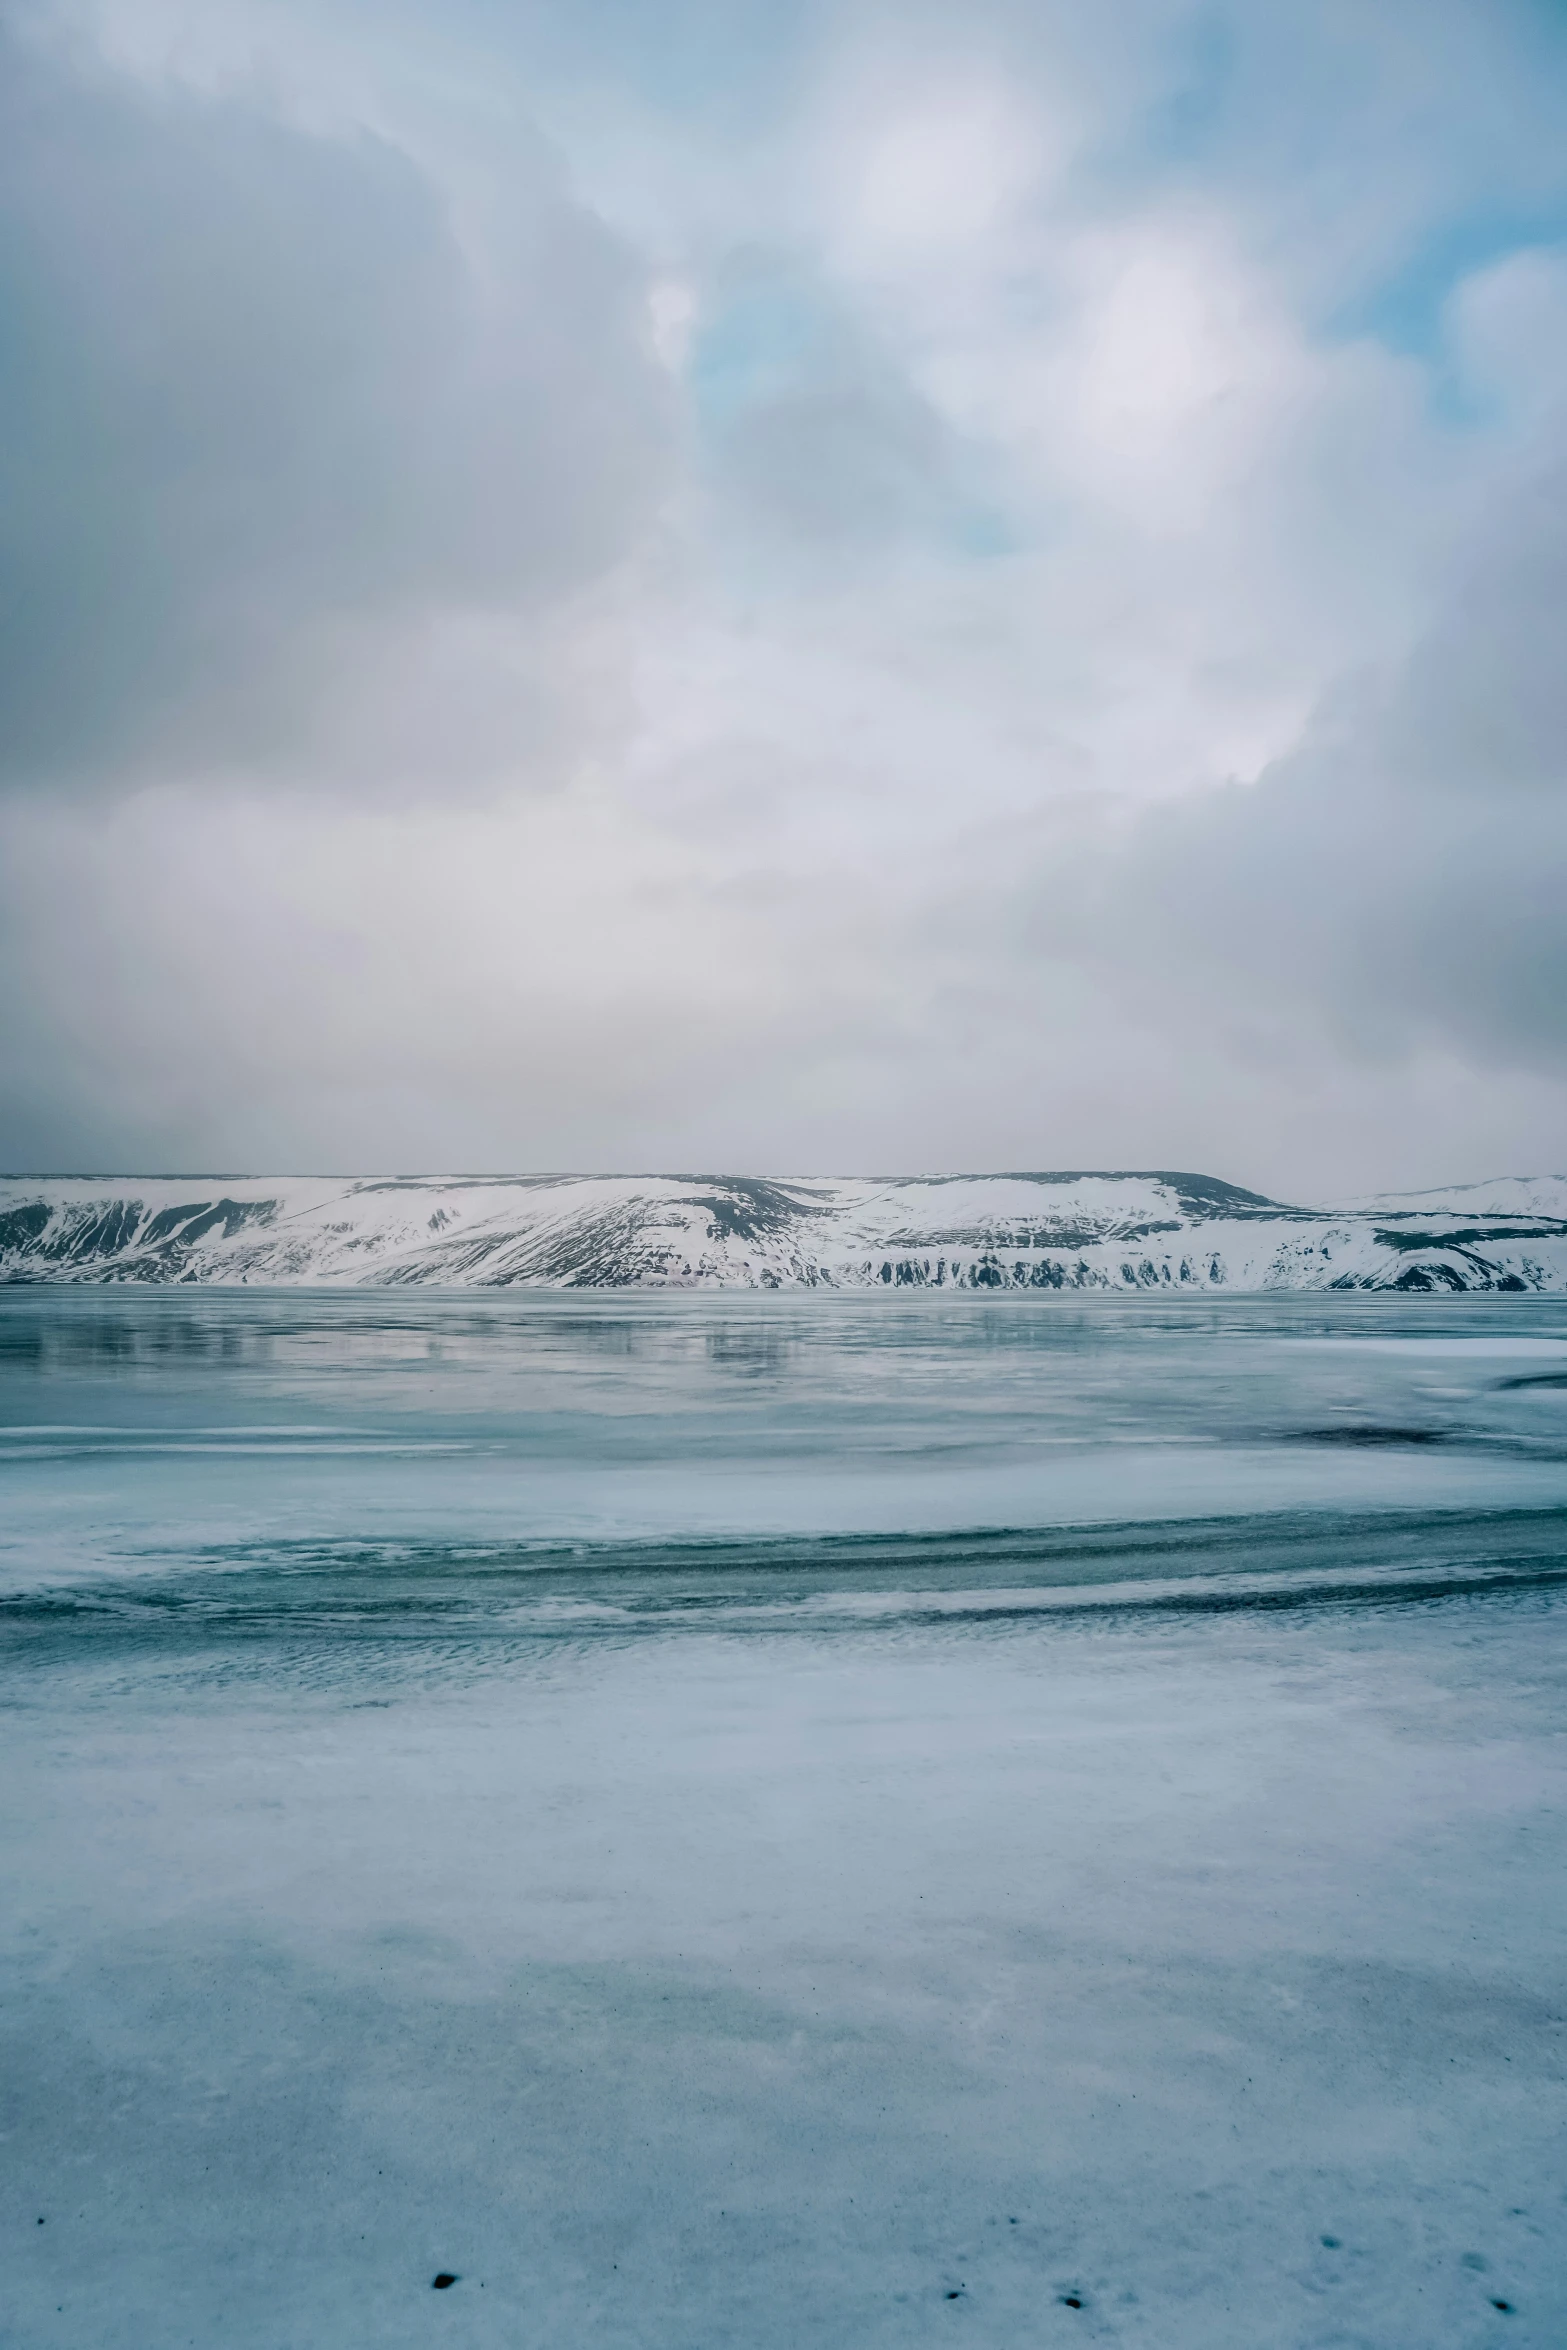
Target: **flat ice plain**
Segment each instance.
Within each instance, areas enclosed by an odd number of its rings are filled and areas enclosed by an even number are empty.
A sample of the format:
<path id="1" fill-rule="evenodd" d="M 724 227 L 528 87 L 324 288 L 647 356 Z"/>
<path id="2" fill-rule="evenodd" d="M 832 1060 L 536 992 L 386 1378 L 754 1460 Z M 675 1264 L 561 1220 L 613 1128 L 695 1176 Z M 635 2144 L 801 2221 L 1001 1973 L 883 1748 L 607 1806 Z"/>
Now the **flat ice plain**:
<path id="1" fill-rule="evenodd" d="M 1336 1296 L 1087 1299 L 18 1290 L 0 1293 L 4 2162 L 0 2335 L 9 2350 L 396 2350 L 420 2344 L 645 2350 L 1094 2343 L 1162 2350 L 1422 2350 L 1567 2341 L 1567 1708 L 1567 1300 Z"/>

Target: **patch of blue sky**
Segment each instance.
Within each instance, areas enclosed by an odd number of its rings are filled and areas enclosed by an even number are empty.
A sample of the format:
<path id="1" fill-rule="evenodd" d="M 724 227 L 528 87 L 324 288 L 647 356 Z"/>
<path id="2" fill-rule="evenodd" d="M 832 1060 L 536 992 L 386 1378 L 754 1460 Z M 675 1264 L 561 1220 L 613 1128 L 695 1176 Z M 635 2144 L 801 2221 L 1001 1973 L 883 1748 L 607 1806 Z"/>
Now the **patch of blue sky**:
<path id="1" fill-rule="evenodd" d="M 1143 172 L 1153 172 L 1194 161 L 1207 154 L 1227 126 L 1237 79 L 1240 45 L 1234 22 L 1224 9 L 1204 9 L 1176 29 L 1169 47 L 1170 85 L 1166 93 L 1136 125 L 1136 163 Z"/>
<path id="2" fill-rule="evenodd" d="M 1159 46 L 1158 93 L 1079 172 L 1101 192 L 1172 193 L 1196 187 L 1267 216 L 1280 196 L 1316 197 L 1331 215 L 1364 200 L 1372 211 L 1359 250 L 1373 275 L 1358 274 L 1340 315 L 1318 320 L 1332 333 L 1371 334 L 1403 354 L 1439 358 L 1443 304 L 1463 275 L 1521 246 L 1561 241 L 1567 226 L 1567 0 L 1496 0 L 1486 9 L 1436 11 L 1423 29 L 1417 8 L 1328 18 L 1308 7 L 1250 11 L 1231 0 L 1206 0 L 1169 26 Z M 1427 222 L 1408 236 L 1397 262 L 1381 266 L 1378 186 L 1403 184 L 1412 163 L 1426 186 Z"/>
<path id="3" fill-rule="evenodd" d="M 819 0 L 587 0 L 576 8 L 539 7 L 520 16 L 512 0 L 467 0 L 467 22 L 502 49 L 524 52 L 548 72 L 607 82 L 673 119 L 715 116 L 744 120 L 775 112 L 781 97 L 812 47 Z"/>
<path id="4" fill-rule="evenodd" d="M 843 326 L 830 302 L 795 279 L 769 273 L 722 297 L 700 324 L 691 345 L 686 375 L 699 423 L 717 428 L 759 401 L 778 398 L 842 364 Z"/>
<path id="5" fill-rule="evenodd" d="M 1076 162 L 1073 176 L 1080 196 L 1112 202 L 1199 185 L 1232 164 L 1254 121 L 1257 43 L 1224 4 L 1199 7 L 1166 28 L 1154 52 L 1145 101 L 1112 118 L 1098 144 Z"/>
<path id="6" fill-rule="evenodd" d="M 1339 313 L 1332 323 L 1338 332 L 1372 336 L 1400 354 L 1426 359 L 1440 366 L 1446 355 L 1446 311 L 1451 298 L 1465 280 L 1517 253 L 1567 245 L 1567 192 L 1548 207 L 1536 209 L 1479 209 L 1435 226 L 1403 259 L 1397 269 Z"/>
<path id="7" fill-rule="evenodd" d="M 1014 517 L 997 504 L 958 502 L 940 520 L 942 542 L 957 554 L 979 562 L 998 560 L 1024 551 L 1029 539 Z"/>
<path id="8" fill-rule="evenodd" d="M 1434 228 L 1403 260 L 1397 269 L 1333 315 L 1325 324 L 1334 338 L 1371 340 L 1424 366 L 1430 412 L 1443 423 L 1466 432 L 1484 431 L 1497 423 L 1500 411 L 1496 397 L 1479 389 L 1463 367 L 1450 331 L 1451 304 L 1465 282 L 1518 254 L 1567 249 L 1567 201 L 1529 213 L 1502 209 L 1477 211 Z"/>

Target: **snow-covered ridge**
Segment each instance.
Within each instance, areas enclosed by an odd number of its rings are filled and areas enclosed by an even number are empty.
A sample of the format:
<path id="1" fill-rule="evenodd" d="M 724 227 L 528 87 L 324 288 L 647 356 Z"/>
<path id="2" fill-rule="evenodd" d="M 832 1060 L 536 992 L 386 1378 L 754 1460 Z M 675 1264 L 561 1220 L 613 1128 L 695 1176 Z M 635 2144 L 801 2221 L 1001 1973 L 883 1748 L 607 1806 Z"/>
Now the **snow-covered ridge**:
<path id="1" fill-rule="evenodd" d="M 1078 1172 L 939 1177 L 821 1178 L 534 1176 L 505 1177 L 0 1179 L 0 1282 L 155 1282 L 794 1288 L 943 1287 L 1016 1290 L 1365 1288 L 1567 1292 L 1567 1177 L 1541 1177 L 1358 1202 L 1342 1209 L 1289 1207 L 1210 1177 L 1171 1173 Z"/>
<path id="2" fill-rule="evenodd" d="M 1529 1177 L 1499 1177 L 1481 1183 L 1414 1192 L 1373 1195 L 1344 1203 L 1349 1208 L 1385 1217 L 1443 1215 L 1497 1219 L 1537 1216 L 1553 1220 L 1567 1219 L 1567 1177 L 1546 1175 Z"/>

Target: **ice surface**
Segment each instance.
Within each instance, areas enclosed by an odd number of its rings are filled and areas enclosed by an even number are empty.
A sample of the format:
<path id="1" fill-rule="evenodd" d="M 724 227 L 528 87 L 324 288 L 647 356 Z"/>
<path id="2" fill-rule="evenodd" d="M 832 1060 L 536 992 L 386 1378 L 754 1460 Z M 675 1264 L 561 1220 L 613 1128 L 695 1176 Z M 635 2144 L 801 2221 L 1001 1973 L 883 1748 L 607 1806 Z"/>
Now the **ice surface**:
<path id="1" fill-rule="evenodd" d="M 0 1298 L 0 1497 L 6 1533 L 3 1873 L 7 2345 L 105 2346 L 752 2345 L 1101 2343 L 1394 2350 L 1567 2339 L 1563 2049 L 1567 1399 L 1547 1356 L 1486 1351 L 1567 1338 L 1546 1300 L 790 1301 L 90 1296 Z"/>

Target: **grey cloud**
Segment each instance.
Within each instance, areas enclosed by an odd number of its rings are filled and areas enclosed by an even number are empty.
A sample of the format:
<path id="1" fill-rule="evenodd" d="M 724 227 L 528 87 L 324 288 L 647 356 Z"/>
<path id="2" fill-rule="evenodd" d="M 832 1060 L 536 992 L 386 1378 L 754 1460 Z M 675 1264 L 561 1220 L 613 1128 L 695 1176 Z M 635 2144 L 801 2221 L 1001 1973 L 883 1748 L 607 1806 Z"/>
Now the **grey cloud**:
<path id="1" fill-rule="evenodd" d="M 719 459 L 725 488 L 740 499 L 749 519 L 760 513 L 802 537 L 825 540 L 836 552 L 852 541 L 884 542 L 925 521 L 941 491 L 945 452 L 940 424 L 909 395 L 900 398 L 848 377 L 838 382 L 806 386 L 757 404 L 724 438 Z"/>
<path id="2" fill-rule="evenodd" d="M 735 256 L 710 288 L 696 353 L 695 391 L 706 472 L 734 530 L 774 534 L 800 551 L 815 546 L 837 564 L 857 549 L 873 552 L 911 536 L 939 534 L 961 513 L 965 454 L 956 435 L 910 380 L 905 367 L 827 287 L 783 256 L 745 253 Z"/>
<path id="3" fill-rule="evenodd" d="M 742 122 L 681 79 L 695 44 L 727 103 L 730 51 L 620 10 L 264 4 L 228 0 L 181 23 L 228 23 L 212 97 L 35 53 L 0 52 L 0 768 L 13 782 L 100 775 L 137 788 L 96 799 L 13 791 L 0 818 L 0 1153 L 20 1163 L 1209 1164 L 1264 1189 L 1363 1189 L 1555 1158 L 1567 1085 L 1563 644 L 1567 515 L 1537 310 L 1471 319 L 1483 363 L 1450 417 L 1421 408 L 1440 370 L 1320 334 L 1493 183 L 1498 138 L 1517 141 L 1513 194 L 1559 180 L 1558 80 L 1513 106 L 1533 53 L 1472 0 L 1385 12 L 1196 10 L 1188 0 L 1140 0 L 1111 29 L 1055 0 L 800 12 L 799 42 L 846 83 L 845 141 L 927 98 L 969 52 L 1062 134 L 1063 178 L 978 244 L 951 317 L 909 270 L 868 283 L 801 76 L 757 73 Z M 1095 225 L 1170 236 L 1178 297 L 1194 199 L 1219 225 L 1191 248 L 1192 329 L 1156 318 L 1089 415 L 1101 309 L 1060 297 L 1054 268 Z M 696 315 L 684 393 L 643 349 L 643 235 Z M 333 121 L 373 81 L 388 135 L 314 132 L 232 77 L 278 28 L 279 81 Z M 1196 789 L 1232 761 L 1250 775 L 1350 657 L 1378 665 L 1436 610 L 1411 659 L 1334 693 L 1297 749 L 1244 789 Z M 1213 360 L 1216 404 L 1239 384 L 1232 467 L 1199 415 L 1208 293 L 1223 312 L 1233 281 L 1260 289 Z M 475 793 L 519 736 L 577 791 Z M 571 198 L 523 116 L 552 118 L 621 238 Z M 143 62 L 160 53 L 169 12 L 109 0 L 103 16 L 153 24 Z M 536 60 L 558 33 L 579 62 L 552 88 Z M 322 777 L 337 793 L 266 792 L 274 776 Z M 1137 814 L 1162 759 L 1175 802 Z M 1180 46 L 1200 15 L 1237 41 Z M 1187 74 L 1186 128 L 1157 104 Z M 1473 124 L 1477 49 L 1496 81 Z"/>
<path id="4" fill-rule="evenodd" d="M 1298 749 L 1250 786 L 1231 786 L 1146 812 L 1118 847 L 1065 863 L 1040 890 L 1033 930 L 1036 945 L 1088 960 L 1119 993 L 1183 1018 L 1195 1009 L 1237 1027 L 1315 1025 L 1339 1047 L 1383 1061 L 1434 1048 L 1477 1066 L 1561 1075 L 1567 1068 L 1567 670 L 1567 465 L 1555 462 L 1501 503 L 1430 632 L 1398 673 L 1340 694 Z"/>
<path id="5" fill-rule="evenodd" d="M 459 244 L 439 191 L 408 157 L 380 139 L 312 135 L 245 98 L 211 99 L 69 67 L 54 56 L 10 45 L 0 56 L 0 488 L 0 768 L 13 779 L 264 757 L 298 742 L 340 685 L 347 644 L 374 665 L 365 627 L 436 608 L 538 607 L 589 582 L 632 544 L 661 481 L 668 433 L 665 384 L 643 341 L 643 282 L 630 256 L 591 215 L 571 202 L 524 134 L 492 247 L 476 258 Z"/>

